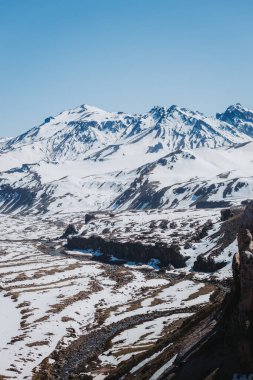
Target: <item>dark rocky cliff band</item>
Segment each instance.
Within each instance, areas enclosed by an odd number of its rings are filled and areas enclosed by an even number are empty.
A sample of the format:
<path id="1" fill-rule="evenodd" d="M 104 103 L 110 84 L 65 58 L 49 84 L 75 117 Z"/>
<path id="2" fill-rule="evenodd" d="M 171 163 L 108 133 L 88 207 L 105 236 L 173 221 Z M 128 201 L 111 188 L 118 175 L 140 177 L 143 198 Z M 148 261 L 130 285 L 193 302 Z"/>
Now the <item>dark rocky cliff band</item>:
<path id="1" fill-rule="evenodd" d="M 171 244 L 173 245 L 168 246 L 161 243 L 157 243 L 153 245 L 144 245 L 140 242 L 123 242 L 108 240 L 96 235 L 88 237 L 82 236 L 72 236 L 68 238 L 67 245 L 67 249 L 86 249 L 99 250 L 104 255 L 109 257 L 112 255 L 120 259 L 127 261 L 135 261 L 143 263 L 147 263 L 152 259 L 159 259 L 161 267 L 171 265 L 176 268 L 181 268 L 186 266 L 186 260 L 189 258 L 184 256 L 180 253 L 180 246 Z"/>

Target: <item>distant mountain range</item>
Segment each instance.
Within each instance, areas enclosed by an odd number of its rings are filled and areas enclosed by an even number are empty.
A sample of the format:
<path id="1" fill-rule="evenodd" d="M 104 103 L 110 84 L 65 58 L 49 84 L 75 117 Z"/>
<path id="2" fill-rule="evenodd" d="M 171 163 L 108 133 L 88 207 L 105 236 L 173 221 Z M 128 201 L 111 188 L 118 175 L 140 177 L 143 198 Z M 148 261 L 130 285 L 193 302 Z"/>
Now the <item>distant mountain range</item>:
<path id="1" fill-rule="evenodd" d="M 154 107 L 146 114 L 126 114 L 122 112 L 107 112 L 94 107 L 83 105 L 72 110 L 65 111 L 54 117 L 49 117 L 40 125 L 17 137 L 8 139 L 0 139 L 0 211 L 30 213 L 60 212 L 111 209 L 126 209 L 209 207 L 223 206 L 252 197 L 253 191 L 253 163 L 252 159 L 253 139 L 253 112 L 237 103 L 214 118 L 208 117 L 197 111 L 191 111 L 174 105 L 168 108 L 162 107 Z"/>

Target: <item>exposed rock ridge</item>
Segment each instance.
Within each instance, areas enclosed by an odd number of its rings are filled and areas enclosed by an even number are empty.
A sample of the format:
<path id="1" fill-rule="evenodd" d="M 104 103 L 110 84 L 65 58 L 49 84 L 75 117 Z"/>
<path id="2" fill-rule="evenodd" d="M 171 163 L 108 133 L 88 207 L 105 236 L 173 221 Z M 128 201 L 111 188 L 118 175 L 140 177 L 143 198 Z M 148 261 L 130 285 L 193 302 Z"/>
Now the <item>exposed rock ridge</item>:
<path id="1" fill-rule="evenodd" d="M 248 373 L 253 371 L 253 241 L 252 237 L 253 231 L 253 200 L 246 206 L 238 233 L 238 251 L 235 255 L 233 261 L 233 272 L 235 293 L 238 298 L 238 304 L 236 309 L 232 318 L 232 325 L 234 330 L 233 334 L 237 341 L 239 357 L 243 367 Z"/>
<path id="2" fill-rule="evenodd" d="M 128 261 L 135 261 L 144 263 L 148 263 L 152 259 L 159 259 L 161 266 L 165 266 L 172 265 L 176 268 L 185 267 L 187 258 L 180 253 L 180 248 L 177 244 L 168 245 L 161 243 L 157 243 L 153 245 L 149 244 L 145 245 L 140 242 L 133 242 L 129 241 L 125 242 L 121 242 L 112 240 L 108 240 L 102 237 L 95 235 L 89 237 L 81 236 L 72 236 L 68 238 L 67 248 L 72 249 L 91 249 L 96 251 L 98 250 L 104 255 L 103 260 L 109 259 L 112 255 L 121 260 Z"/>

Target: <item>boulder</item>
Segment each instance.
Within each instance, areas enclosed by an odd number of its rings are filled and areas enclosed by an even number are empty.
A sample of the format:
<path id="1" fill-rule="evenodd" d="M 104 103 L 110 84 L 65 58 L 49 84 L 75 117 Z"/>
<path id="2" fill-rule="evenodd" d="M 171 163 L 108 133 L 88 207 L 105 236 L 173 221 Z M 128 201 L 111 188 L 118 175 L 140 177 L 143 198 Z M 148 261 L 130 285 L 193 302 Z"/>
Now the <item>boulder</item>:
<path id="1" fill-rule="evenodd" d="M 234 216 L 234 215 L 233 211 L 229 208 L 225 208 L 227 209 L 222 209 L 221 212 L 221 221 L 226 221 L 232 217 Z"/>
<path id="2" fill-rule="evenodd" d="M 95 215 L 94 214 L 90 214 L 88 212 L 85 216 L 85 224 L 88 224 L 91 220 L 95 219 Z"/>
<path id="3" fill-rule="evenodd" d="M 69 224 L 65 230 L 63 234 L 60 238 L 61 239 L 65 239 L 72 235 L 74 235 L 78 234 L 78 232 L 74 224 Z"/>
<path id="4" fill-rule="evenodd" d="M 188 241 L 186 241 L 184 247 L 184 249 L 188 249 L 192 248 L 192 243 Z"/>
<path id="5" fill-rule="evenodd" d="M 177 223 L 173 221 L 173 223 L 172 221 L 169 226 L 172 230 L 173 229 L 177 228 Z"/>
<path id="6" fill-rule="evenodd" d="M 164 230 L 167 229 L 168 223 L 168 221 L 166 220 L 162 220 L 159 225 L 160 228 Z"/>
<path id="7" fill-rule="evenodd" d="M 196 271 L 207 272 L 213 272 L 218 270 L 222 268 L 227 265 L 227 262 L 225 261 L 219 262 L 215 262 L 214 258 L 213 258 L 210 256 L 206 257 L 203 255 L 199 255 L 194 263 L 193 269 Z"/>

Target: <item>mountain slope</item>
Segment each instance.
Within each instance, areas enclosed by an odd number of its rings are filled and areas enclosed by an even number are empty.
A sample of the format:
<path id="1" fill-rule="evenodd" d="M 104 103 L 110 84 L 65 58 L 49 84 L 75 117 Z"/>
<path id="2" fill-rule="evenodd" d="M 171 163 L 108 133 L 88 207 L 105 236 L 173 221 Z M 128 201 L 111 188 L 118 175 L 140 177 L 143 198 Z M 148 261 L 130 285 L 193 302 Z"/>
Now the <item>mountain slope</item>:
<path id="1" fill-rule="evenodd" d="M 206 117 L 202 114 L 174 106 L 169 108 L 155 107 L 143 115 L 130 115 L 120 112 L 116 113 L 103 111 L 94 107 L 84 105 L 71 111 L 66 111 L 55 117 L 48 117 L 44 123 L 17 137 L 3 141 L 0 147 L 0 211 L 6 213 L 13 212 L 34 213 L 49 212 L 54 213 L 68 211 L 115 209 L 128 209 L 210 207 L 239 202 L 252 195 L 252 164 L 251 159 L 253 144 L 251 136 L 245 133 L 237 119 L 219 116 L 222 120 Z M 245 120 L 250 118 L 246 109 Z M 240 107 L 236 105 L 229 108 L 234 109 Z M 235 124 L 229 124 L 234 120 Z M 244 113 L 243 107 L 240 112 Z"/>
<path id="2" fill-rule="evenodd" d="M 19 163 L 34 163 L 40 160 L 62 162 L 67 160 L 100 159 L 113 153 L 117 150 L 121 151 L 124 156 L 124 146 L 132 146 L 143 154 L 150 155 L 149 161 L 153 159 L 152 154 L 160 152 L 159 157 L 175 150 L 186 148 L 208 147 L 213 148 L 231 145 L 235 143 L 242 143 L 249 140 L 249 136 L 238 130 L 226 122 L 206 117 L 202 114 L 174 106 L 169 108 L 155 107 L 145 114 L 141 115 L 130 115 L 119 112 L 107 112 L 94 107 L 83 105 L 73 110 L 66 111 L 56 116 L 45 119 L 44 123 L 15 138 L 7 140 L 0 148 L 0 170 L 9 169 Z"/>
<path id="3" fill-rule="evenodd" d="M 20 168 L 9 170 L 0 174 L 0 212 L 26 212 L 34 213 L 47 212 L 54 213 L 70 211 L 113 209 L 117 210 L 132 209 L 205 207 L 224 206 L 234 203 L 239 203 L 253 195 L 252 156 L 253 142 L 236 147 L 215 149 L 205 148 L 198 148 L 194 150 L 179 150 L 162 157 L 150 163 L 128 170 L 124 168 L 125 161 L 116 163 L 117 170 L 113 170 L 114 156 L 102 161 L 92 162 L 88 160 L 57 164 L 42 162 L 32 165 L 24 165 Z M 131 162 L 133 166 L 134 155 Z"/>
<path id="4" fill-rule="evenodd" d="M 239 103 L 236 104 L 231 106 L 227 108 L 227 110 L 223 113 L 219 114 L 219 113 L 216 115 L 217 119 L 231 124 L 234 125 L 239 132 L 244 134 L 247 135 L 252 138 L 253 136 L 253 111 L 248 109 L 244 107 Z"/>

